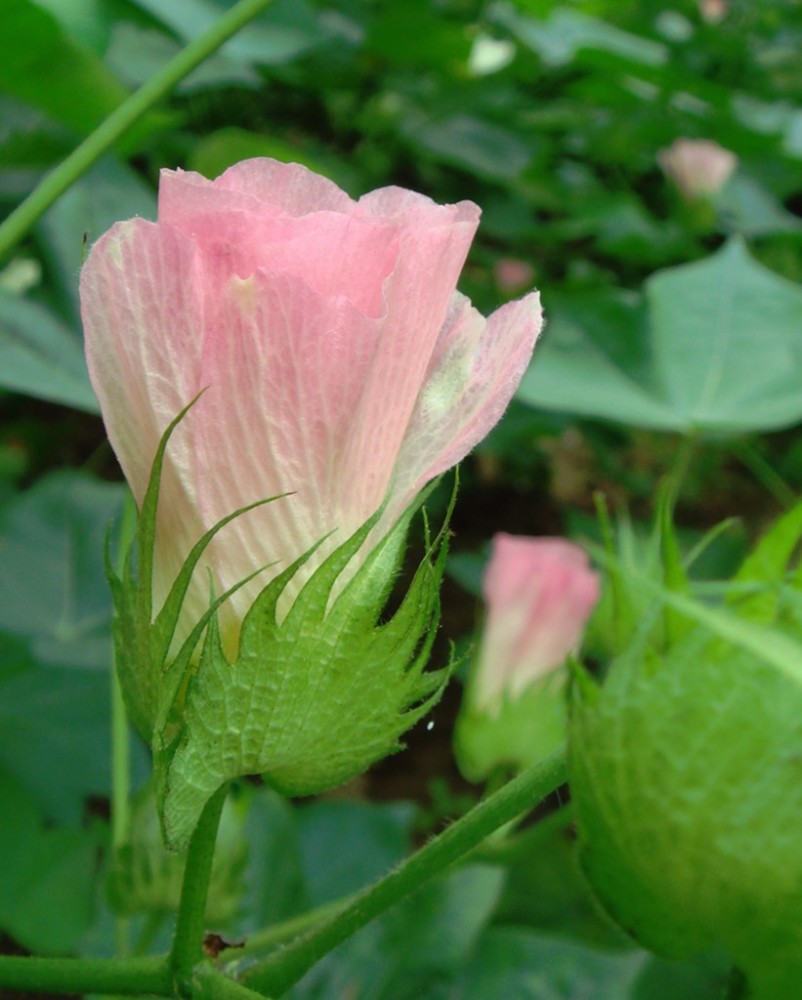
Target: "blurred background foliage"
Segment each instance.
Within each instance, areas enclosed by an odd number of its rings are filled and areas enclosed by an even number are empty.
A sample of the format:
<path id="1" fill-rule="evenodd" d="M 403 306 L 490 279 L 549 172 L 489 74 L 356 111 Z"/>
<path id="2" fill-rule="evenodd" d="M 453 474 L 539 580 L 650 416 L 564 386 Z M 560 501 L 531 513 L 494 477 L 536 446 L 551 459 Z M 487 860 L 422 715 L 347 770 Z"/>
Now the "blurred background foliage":
<path id="1" fill-rule="evenodd" d="M 213 176 L 241 158 L 264 155 L 300 162 L 334 179 L 353 195 L 391 183 L 423 191 L 439 202 L 473 199 L 484 217 L 461 286 L 485 312 L 535 286 L 542 290 L 549 325 L 507 417 L 465 465 L 444 626 L 453 639 L 470 632 L 485 543 L 493 532 L 593 534 L 593 492 L 632 512 L 627 536 L 635 547 L 661 477 L 681 482 L 677 521 L 688 546 L 723 516 L 740 518 L 696 564 L 702 576 L 727 575 L 758 526 L 791 502 L 802 481 L 802 163 L 802 7 L 793 0 L 678 0 L 667 4 L 535 0 L 279 0 L 193 73 L 58 202 L 0 267 L 0 886 L 0 923 L 8 948 L 102 953 L 111 947 L 111 907 L 133 917 L 144 946 L 163 935 L 171 875 L 151 857 L 147 830 L 108 882 L 109 601 L 102 566 L 102 538 L 124 495 L 84 368 L 76 283 L 84 248 L 120 217 L 154 217 L 158 170 L 178 166 Z M 515 858 L 488 856 L 366 930 L 319 967 L 292 996 L 426 997 L 713 998 L 722 978 L 719 961 L 669 966 L 628 948 L 592 910 L 560 830 L 521 845 Z M 233 4 L 217 0 L 4 0 L 0 14 L 0 206 L 8 212 L 133 90 Z M 356 794 L 375 799 L 413 797 L 418 812 L 362 800 L 291 807 L 249 789 L 237 805 L 248 844 L 247 859 L 232 851 L 220 912 L 236 934 L 353 890 L 403 853 L 411 836 L 462 810 L 476 793 L 456 782 L 448 750 L 449 702 L 435 732 L 413 737 L 414 750 L 372 773 Z M 714 142 L 719 164 L 690 179 L 667 152 L 683 139 Z M 138 747 L 136 774 L 148 772 Z"/>

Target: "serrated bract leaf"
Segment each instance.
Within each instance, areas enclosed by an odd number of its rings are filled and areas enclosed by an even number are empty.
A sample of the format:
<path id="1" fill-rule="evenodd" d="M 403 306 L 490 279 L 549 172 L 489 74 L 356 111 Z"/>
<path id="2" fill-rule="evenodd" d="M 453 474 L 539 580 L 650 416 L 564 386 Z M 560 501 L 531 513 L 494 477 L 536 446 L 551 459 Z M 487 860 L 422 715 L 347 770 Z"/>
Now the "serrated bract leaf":
<path id="1" fill-rule="evenodd" d="M 313 794 L 343 782 L 399 747 L 398 738 L 432 706 L 449 671 L 424 672 L 439 612 L 439 587 L 445 555 L 444 548 L 423 560 L 397 612 L 386 622 L 379 621 L 402 549 L 413 505 L 332 602 L 331 589 L 374 525 L 375 517 L 332 553 L 307 582 L 283 619 L 277 612 L 280 596 L 299 566 L 293 566 L 266 586 L 243 621 L 236 659 L 228 660 L 214 617 L 210 622 L 199 664 L 190 677 L 176 723 L 167 718 L 156 752 L 166 840 L 174 847 L 183 847 L 207 799 L 223 782 L 241 774 L 262 773 L 270 785 L 289 795 Z"/>

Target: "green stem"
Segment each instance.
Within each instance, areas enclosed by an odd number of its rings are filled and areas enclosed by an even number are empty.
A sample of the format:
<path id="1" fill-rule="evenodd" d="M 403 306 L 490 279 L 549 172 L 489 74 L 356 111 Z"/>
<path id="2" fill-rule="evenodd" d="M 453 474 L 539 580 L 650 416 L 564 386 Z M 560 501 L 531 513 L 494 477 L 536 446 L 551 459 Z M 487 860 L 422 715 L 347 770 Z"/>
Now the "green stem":
<path id="1" fill-rule="evenodd" d="M 190 978 L 193 968 L 204 959 L 203 947 L 205 912 L 219 822 L 229 785 L 224 785 L 208 801 L 191 838 L 187 854 L 173 946 L 169 959 L 177 982 Z"/>
<path id="2" fill-rule="evenodd" d="M 0 956 L 0 988 L 33 993 L 147 995 L 162 997 L 173 997 L 173 983 L 167 958 L 145 958 L 115 959 Z"/>
<path id="3" fill-rule="evenodd" d="M 192 983 L 192 1000 L 264 1000 L 263 995 L 253 991 L 229 978 L 224 975 L 210 964 L 204 964 L 196 968 Z"/>
<path id="4" fill-rule="evenodd" d="M 178 83 L 233 35 L 267 6 L 270 0 L 240 0 L 237 4 L 217 20 L 208 31 L 188 44 L 154 76 L 128 98 L 56 168 L 45 178 L 31 194 L 0 226 L 0 259 L 4 256 L 27 232 L 52 204 L 140 119 Z"/>
<path id="5" fill-rule="evenodd" d="M 111 812 L 112 845 L 115 855 L 129 838 L 131 809 L 130 794 L 130 760 L 131 754 L 129 722 L 117 671 L 116 655 L 112 667 L 111 750 L 112 773 Z M 132 498 L 129 494 L 124 505 L 116 563 L 116 572 L 121 575 L 124 567 L 125 557 L 135 535 L 136 523 L 136 508 Z M 119 915 L 115 920 L 116 950 L 118 955 L 128 955 L 130 951 L 130 920 Z"/>
<path id="6" fill-rule="evenodd" d="M 226 963 L 244 958 L 263 954 L 287 942 L 339 912 L 358 895 L 354 893 L 322 905 L 276 924 L 269 926 L 250 935 L 244 944 L 225 948 L 220 955 L 220 961 Z"/>
<path id="7" fill-rule="evenodd" d="M 262 993 L 280 996 L 302 977 L 318 960 L 373 919 L 474 848 L 491 833 L 534 805 L 565 782 L 567 774 L 566 750 L 564 746 L 547 759 L 516 778 L 479 804 L 413 855 L 387 876 L 357 895 L 338 912 L 283 949 L 247 969 L 241 978 L 245 985 Z"/>

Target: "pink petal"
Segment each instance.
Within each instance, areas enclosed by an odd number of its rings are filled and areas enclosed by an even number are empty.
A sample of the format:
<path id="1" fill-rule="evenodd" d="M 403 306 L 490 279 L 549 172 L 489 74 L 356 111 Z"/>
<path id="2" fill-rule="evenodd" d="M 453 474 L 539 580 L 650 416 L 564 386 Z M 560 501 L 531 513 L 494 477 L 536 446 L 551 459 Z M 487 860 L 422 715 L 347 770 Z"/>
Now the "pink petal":
<path id="1" fill-rule="evenodd" d="M 399 509 L 427 482 L 460 461 L 488 432 L 502 416 L 528 364 L 542 325 L 542 314 L 537 292 L 502 307 L 485 320 L 462 294 L 455 293 L 406 433 L 396 468 L 395 483 Z"/>

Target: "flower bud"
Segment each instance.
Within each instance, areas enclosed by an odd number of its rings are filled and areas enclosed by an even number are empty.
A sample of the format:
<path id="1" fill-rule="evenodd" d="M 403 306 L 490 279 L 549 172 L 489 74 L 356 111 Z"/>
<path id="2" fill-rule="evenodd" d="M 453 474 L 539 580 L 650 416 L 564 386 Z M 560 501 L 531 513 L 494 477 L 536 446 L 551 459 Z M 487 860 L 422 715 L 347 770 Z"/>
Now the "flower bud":
<path id="1" fill-rule="evenodd" d="M 670 147 L 659 151 L 658 158 L 660 165 L 665 173 L 675 184 L 684 198 L 690 201 L 697 199 L 711 198 L 721 190 L 737 166 L 738 159 L 735 154 L 712 141 L 677 138 Z"/>
<path id="2" fill-rule="evenodd" d="M 456 735 L 456 751 L 461 770 L 472 780 L 482 780 L 499 766 L 519 770 L 541 759 L 557 746 L 565 734 L 565 660 L 578 646 L 586 622 L 598 598 L 598 580 L 581 548 L 563 539 L 518 537 L 499 533 L 495 536 L 483 586 L 487 615 L 478 654 L 472 665 Z"/>
<path id="3" fill-rule="evenodd" d="M 378 624 L 420 490 L 463 457 L 500 418 L 529 360 L 542 321 L 536 294 L 503 307 L 486 320 L 454 289 L 480 214 L 470 202 L 440 207 L 421 195 L 391 187 L 354 201 L 329 181 L 297 165 L 259 159 L 236 164 L 214 182 L 181 170 L 161 173 L 158 223 L 137 219 L 117 224 L 94 245 L 82 270 L 81 291 L 88 366 L 110 439 L 140 509 L 138 564 L 116 586 L 118 655 L 125 698 L 136 726 L 153 744 L 167 840 L 182 846 L 207 798 L 228 778 L 258 771 L 287 794 L 313 793 L 345 780 L 397 746 L 399 736 L 418 717 L 443 680 L 422 672 L 436 614 L 441 551 L 434 546 L 392 621 Z"/>

